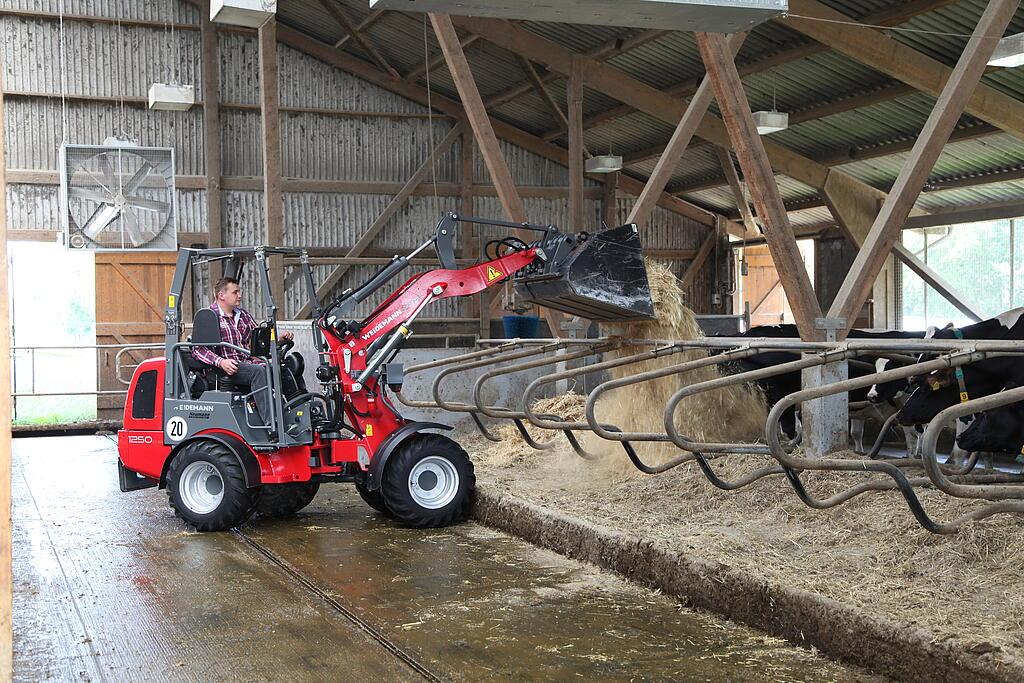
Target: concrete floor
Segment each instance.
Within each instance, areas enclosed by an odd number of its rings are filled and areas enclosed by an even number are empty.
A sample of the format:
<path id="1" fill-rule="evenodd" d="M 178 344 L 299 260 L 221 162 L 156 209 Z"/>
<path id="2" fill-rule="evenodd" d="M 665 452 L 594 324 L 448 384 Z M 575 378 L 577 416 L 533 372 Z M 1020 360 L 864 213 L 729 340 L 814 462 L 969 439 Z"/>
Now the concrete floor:
<path id="1" fill-rule="evenodd" d="M 351 488 L 326 484 L 315 502 L 295 520 L 249 523 L 238 533 L 190 534 L 168 508 L 165 492 L 152 489 L 123 495 L 117 490 L 114 442 L 105 436 L 16 439 L 14 453 L 15 674 L 17 680 L 241 680 L 545 680 L 848 681 L 873 679 L 741 627 L 681 608 L 676 602 L 555 554 L 472 523 L 432 532 L 403 529 L 365 507 Z"/>

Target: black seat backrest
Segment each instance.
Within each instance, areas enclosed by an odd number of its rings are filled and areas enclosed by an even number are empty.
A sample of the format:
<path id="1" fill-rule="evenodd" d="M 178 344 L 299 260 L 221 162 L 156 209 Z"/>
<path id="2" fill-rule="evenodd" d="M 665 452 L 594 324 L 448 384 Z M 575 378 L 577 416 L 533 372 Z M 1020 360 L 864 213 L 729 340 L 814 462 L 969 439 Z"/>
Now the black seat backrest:
<path id="1" fill-rule="evenodd" d="M 217 344 L 221 342 L 219 315 L 210 308 L 203 308 L 195 313 L 191 338 L 191 342 L 197 344 Z M 216 387 L 222 391 L 231 391 L 233 387 L 230 377 L 217 368 L 203 364 L 209 373 L 213 373 L 215 380 Z M 223 349 L 213 347 L 213 351 L 219 355 L 223 355 Z"/>
<path id="2" fill-rule="evenodd" d="M 221 342 L 219 319 L 217 314 L 211 308 L 205 308 L 196 312 L 193 322 L 193 328 L 191 337 L 193 343 L 202 344 L 216 344 Z"/>

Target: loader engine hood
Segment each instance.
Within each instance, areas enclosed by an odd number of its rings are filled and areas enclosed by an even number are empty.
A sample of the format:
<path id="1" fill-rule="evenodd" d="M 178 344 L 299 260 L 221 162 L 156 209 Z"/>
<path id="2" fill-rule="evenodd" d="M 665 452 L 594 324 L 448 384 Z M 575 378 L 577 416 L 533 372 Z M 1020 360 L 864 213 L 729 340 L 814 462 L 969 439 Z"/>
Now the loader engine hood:
<path id="1" fill-rule="evenodd" d="M 596 321 L 624 321 L 651 320 L 655 318 L 639 233 L 634 223 L 593 234 L 557 235 L 531 245 L 542 248 L 547 258 L 516 274 L 513 280 L 517 296 L 521 299 L 552 309 Z"/>

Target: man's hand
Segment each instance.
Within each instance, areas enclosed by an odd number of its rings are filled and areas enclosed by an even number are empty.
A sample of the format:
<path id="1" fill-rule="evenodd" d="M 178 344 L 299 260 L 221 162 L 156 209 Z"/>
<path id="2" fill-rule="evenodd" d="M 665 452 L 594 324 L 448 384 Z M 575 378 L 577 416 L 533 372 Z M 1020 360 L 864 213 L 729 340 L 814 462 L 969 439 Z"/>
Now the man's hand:
<path id="1" fill-rule="evenodd" d="M 294 336 L 292 332 L 291 331 L 288 331 L 281 333 L 280 338 L 283 340 L 292 340 Z"/>
<path id="2" fill-rule="evenodd" d="M 233 375 L 237 372 L 238 366 L 238 361 L 231 359 L 221 359 L 218 363 L 218 367 L 228 375 Z"/>

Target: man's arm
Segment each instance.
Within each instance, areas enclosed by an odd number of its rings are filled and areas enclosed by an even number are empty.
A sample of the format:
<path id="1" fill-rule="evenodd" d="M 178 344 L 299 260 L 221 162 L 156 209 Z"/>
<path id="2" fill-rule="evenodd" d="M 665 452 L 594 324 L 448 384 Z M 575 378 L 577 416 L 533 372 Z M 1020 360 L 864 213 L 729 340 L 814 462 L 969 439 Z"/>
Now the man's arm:
<path id="1" fill-rule="evenodd" d="M 213 352 L 209 347 L 193 347 L 190 354 L 197 360 L 208 365 L 215 367 L 219 367 L 220 361 L 223 360 L 222 357 Z"/>

